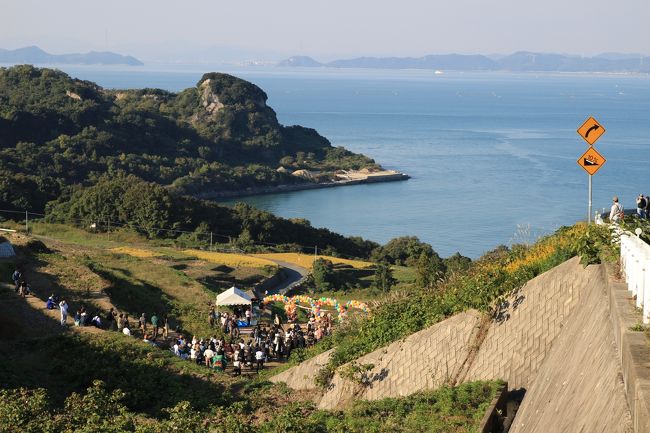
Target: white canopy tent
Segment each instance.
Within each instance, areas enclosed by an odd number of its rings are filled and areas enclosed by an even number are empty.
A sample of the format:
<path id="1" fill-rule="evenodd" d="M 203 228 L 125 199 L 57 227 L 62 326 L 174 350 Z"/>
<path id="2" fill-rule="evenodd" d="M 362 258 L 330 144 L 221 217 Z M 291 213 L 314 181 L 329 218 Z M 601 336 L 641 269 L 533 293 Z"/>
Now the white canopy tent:
<path id="1" fill-rule="evenodd" d="M 252 298 L 247 294 L 234 286 L 229 289 L 218 295 L 217 294 L 216 305 L 219 306 L 231 306 L 252 305 Z"/>

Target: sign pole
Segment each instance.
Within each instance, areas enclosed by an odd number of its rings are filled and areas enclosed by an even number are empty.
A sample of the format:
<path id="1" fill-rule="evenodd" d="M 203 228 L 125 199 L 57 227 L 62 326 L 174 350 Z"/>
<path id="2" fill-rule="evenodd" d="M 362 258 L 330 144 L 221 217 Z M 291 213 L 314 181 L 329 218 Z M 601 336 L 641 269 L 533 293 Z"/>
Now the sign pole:
<path id="1" fill-rule="evenodd" d="M 588 174 L 588 215 L 587 222 L 591 225 L 592 217 L 592 177 L 602 166 L 607 161 L 600 153 L 596 151 L 593 145 L 605 132 L 605 128 L 593 117 L 590 117 L 578 128 L 577 132 L 590 146 L 586 152 L 579 158 L 577 162 Z"/>
<path id="2" fill-rule="evenodd" d="M 591 179 L 593 176 L 589 174 L 586 176 L 589 176 L 589 208 L 587 216 L 587 223 L 590 224 L 591 224 Z"/>

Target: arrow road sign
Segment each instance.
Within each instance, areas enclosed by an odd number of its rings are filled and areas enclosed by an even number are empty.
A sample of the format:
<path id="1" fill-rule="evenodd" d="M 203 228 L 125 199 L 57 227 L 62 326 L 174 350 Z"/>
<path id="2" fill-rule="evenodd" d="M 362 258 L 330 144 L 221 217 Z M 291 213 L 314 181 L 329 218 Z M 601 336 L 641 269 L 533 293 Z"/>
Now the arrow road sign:
<path id="1" fill-rule="evenodd" d="M 577 163 L 590 175 L 595 174 L 602 166 L 607 160 L 591 146 L 578 160 Z"/>
<path id="2" fill-rule="evenodd" d="M 605 133 L 605 129 L 597 120 L 590 116 L 580 127 L 577 131 L 580 136 L 590 145 L 592 145 Z"/>

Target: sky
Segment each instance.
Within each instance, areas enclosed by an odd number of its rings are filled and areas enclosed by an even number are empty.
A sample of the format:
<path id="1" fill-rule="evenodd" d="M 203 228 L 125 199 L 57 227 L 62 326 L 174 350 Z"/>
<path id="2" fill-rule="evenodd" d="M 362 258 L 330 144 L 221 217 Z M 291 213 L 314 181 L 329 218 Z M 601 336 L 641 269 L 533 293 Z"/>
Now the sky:
<path id="1" fill-rule="evenodd" d="M 416 0 L 327 0 L 323 1 L 297 0 L 109 0 L 0 0 L 0 49 L 36 45 L 54 54 L 95 50 L 107 50 L 133 55 L 143 60 L 176 62 L 218 58 L 225 60 L 278 60 L 293 55 L 309 55 L 319 60 L 367 56 L 416 56 L 451 53 L 472 54 L 506 54 L 520 50 L 587 55 L 609 52 L 650 54 L 650 1 L 646 0 Z"/>

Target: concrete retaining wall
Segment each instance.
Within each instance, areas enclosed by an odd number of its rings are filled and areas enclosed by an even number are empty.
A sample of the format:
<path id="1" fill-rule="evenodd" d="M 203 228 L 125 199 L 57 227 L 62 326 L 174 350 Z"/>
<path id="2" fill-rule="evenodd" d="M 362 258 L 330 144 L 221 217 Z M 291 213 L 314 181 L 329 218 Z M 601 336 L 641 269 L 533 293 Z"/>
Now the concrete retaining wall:
<path id="1" fill-rule="evenodd" d="M 580 302 L 568 319 L 527 391 L 511 428 L 510 433 L 589 432 L 627 433 L 631 431 L 630 415 L 624 392 L 620 366 L 616 358 L 616 346 L 609 320 L 606 286 L 602 268 L 597 266 L 589 266 L 595 273 L 588 282 Z"/>
<path id="2" fill-rule="evenodd" d="M 450 383 L 458 374 L 468 356 L 471 344 L 479 325 L 481 315 L 475 311 L 469 311 L 454 316 L 426 329 L 411 335 L 404 340 L 395 342 L 360 358 L 356 362 L 361 365 L 370 364 L 375 365 L 367 374 L 367 381 L 364 386 L 345 379 L 337 371 L 329 387 L 318 406 L 325 409 L 343 408 L 354 399 L 376 400 L 387 397 L 406 396 L 423 389 L 434 389 L 445 383 Z"/>
<path id="3" fill-rule="evenodd" d="M 641 320 L 641 314 L 633 309 L 634 301 L 624 282 L 614 281 L 612 268 L 607 266 L 607 286 L 609 317 L 616 343 L 616 357 L 622 369 L 622 376 L 624 383 L 624 391 L 631 414 L 633 431 L 638 433 L 645 432 L 650 432 L 650 348 L 648 338 L 641 332 L 632 331 L 629 329 Z"/>
<path id="4" fill-rule="evenodd" d="M 357 363 L 374 365 L 363 385 L 343 379 L 338 371 L 319 403 L 320 408 L 341 408 L 354 399 L 377 399 L 407 395 L 422 389 L 433 389 L 444 383 L 457 383 L 481 379 L 501 379 L 507 381 L 511 389 L 525 388 L 526 394 L 511 430 L 515 433 L 544 432 L 650 432 L 650 347 L 646 335 L 629 329 L 641 320 L 641 314 L 633 309 L 634 303 L 624 284 L 613 281 L 602 266 L 582 267 L 575 258 L 530 281 L 509 299 L 499 319 L 486 324 L 479 312 L 471 311 L 460 314 L 360 358 Z M 275 379 L 286 381 L 299 389 L 312 386 L 299 379 L 316 364 L 309 364 L 283 373 Z"/>
<path id="5" fill-rule="evenodd" d="M 316 387 L 314 380 L 316 375 L 321 368 L 326 365 L 333 350 L 331 349 L 277 375 L 273 376 L 270 380 L 274 382 L 284 382 L 291 388 L 298 390 L 312 389 Z"/>
<path id="6" fill-rule="evenodd" d="M 499 378 L 508 382 L 511 389 L 526 388 L 531 385 L 553 342 L 560 333 L 568 318 L 585 293 L 591 281 L 598 277 L 598 268 L 592 266 L 585 269 L 579 263 L 578 259 L 574 258 L 535 278 L 508 299 L 508 307 L 502 309 L 502 320 L 496 321 L 491 325 L 478 353 L 464 381 L 477 380 L 487 380 Z"/>

